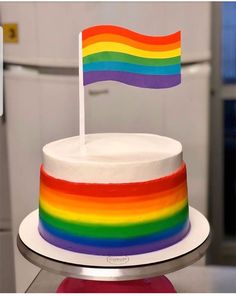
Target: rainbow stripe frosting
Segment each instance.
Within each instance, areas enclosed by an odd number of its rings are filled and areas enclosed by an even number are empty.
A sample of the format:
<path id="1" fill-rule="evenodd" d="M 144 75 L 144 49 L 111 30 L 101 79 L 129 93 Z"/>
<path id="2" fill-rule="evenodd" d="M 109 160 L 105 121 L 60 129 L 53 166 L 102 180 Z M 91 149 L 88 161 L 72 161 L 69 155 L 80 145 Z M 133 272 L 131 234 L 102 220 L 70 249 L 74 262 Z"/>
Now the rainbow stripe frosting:
<path id="1" fill-rule="evenodd" d="M 109 184 L 77 183 L 54 178 L 46 173 L 42 165 L 41 170 L 40 199 L 39 213 L 40 217 L 39 230 L 42 237 L 50 243 L 61 248 L 81 253 L 112 256 L 131 255 L 155 251 L 173 245 L 185 237 L 189 230 L 187 186 L 186 177 L 186 167 L 184 163 L 175 173 L 158 179 L 142 182 Z"/>
<path id="2" fill-rule="evenodd" d="M 101 25 L 85 29 L 82 33 L 82 45 L 84 86 L 96 82 L 110 80 L 121 82 L 129 85 L 146 88 L 166 88 L 175 86 L 181 83 L 181 37 L 180 32 L 165 36 L 149 36 L 140 34 L 124 28 L 110 25 Z"/>

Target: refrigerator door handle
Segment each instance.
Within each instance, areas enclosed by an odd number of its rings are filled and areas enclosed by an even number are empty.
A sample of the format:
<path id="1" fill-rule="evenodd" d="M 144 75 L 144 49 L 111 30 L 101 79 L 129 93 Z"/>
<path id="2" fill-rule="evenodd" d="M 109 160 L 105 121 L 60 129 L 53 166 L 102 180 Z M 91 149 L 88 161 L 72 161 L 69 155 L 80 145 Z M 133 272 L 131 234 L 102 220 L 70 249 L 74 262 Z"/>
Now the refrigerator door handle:
<path id="1" fill-rule="evenodd" d="M 108 94 L 109 93 L 109 89 L 103 89 L 97 90 L 99 89 L 95 90 L 97 89 L 90 90 L 92 89 L 89 90 L 89 95 L 94 96 L 103 95 L 104 94 Z"/>

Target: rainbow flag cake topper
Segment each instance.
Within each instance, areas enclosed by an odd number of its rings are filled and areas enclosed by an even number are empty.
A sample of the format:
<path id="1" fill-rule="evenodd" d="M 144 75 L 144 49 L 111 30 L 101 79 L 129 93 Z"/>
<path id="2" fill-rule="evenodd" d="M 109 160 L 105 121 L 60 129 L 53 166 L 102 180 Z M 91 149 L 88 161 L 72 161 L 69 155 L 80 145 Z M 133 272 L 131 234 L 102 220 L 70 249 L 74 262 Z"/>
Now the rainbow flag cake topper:
<path id="1" fill-rule="evenodd" d="M 79 101 L 80 123 L 80 134 L 81 152 L 85 153 L 85 127 L 84 86 L 101 81 L 117 81 L 129 85 L 144 88 L 160 89 L 173 87 L 181 83 L 181 35 L 180 31 L 170 35 L 164 36 L 151 36 L 143 35 L 121 27 L 110 25 L 101 25 L 84 29 L 79 35 Z"/>
<path id="2" fill-rule="evenodd" d="M 125 28 L 109 25 L 101 25 L 88 28 L 82 31 L 82 46 L 83 86 L 100 81 L 104 81 L 109 80 L 121 82 L 133 86 L 145 88 L 152 88 L 156 89 L 173 87 L 181 83 L 181 36 L 180 31 L 170 35 L 164 36 L 147 36 L 129 30 Z"/>

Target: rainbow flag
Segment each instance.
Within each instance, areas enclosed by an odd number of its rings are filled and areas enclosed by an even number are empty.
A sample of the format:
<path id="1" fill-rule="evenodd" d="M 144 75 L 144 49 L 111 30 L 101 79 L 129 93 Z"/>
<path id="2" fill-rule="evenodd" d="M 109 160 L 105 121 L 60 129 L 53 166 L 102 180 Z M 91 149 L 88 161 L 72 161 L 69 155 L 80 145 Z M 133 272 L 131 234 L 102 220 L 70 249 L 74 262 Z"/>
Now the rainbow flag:
<path id="1" fill-rule="evenodd" d="M 85 29 L 82 33 L 83 80 L 83 84 L 86 85 L 100 81 L 105 81 L 109 80 L 121 82 L 133 86 L 147 88 L 152 88 L 156 89 L 173 87 L 181 83 L 181 36 L 180 31 L 170 35 L 164 36 L 147 36 L 129 30 L 125 28 L 109 25 L 101 25 Z"/>

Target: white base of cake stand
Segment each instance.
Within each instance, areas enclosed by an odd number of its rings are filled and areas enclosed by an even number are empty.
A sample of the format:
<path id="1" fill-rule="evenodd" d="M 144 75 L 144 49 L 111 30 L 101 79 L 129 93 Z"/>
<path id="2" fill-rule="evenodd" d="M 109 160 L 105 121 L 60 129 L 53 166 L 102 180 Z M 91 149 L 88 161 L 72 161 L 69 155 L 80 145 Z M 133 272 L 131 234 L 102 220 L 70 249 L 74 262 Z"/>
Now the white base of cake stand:
<path id="1" fill-rule="evenodd" d="M 83 254 L 65 250 L 52 245 L 43 239 L 38 232 L 38 209 L 28 215 L 20 225 L 17 243 L 20 251 L 25 258 L 32 263 L 46 270 L 66 276 L 71 276 L 82 279 L 97 281 L 127 281 L 151 278 L 169 273 L 185 267 L 192 264 L 203 256 L 210 242 L 210 227 L 206 218 L 198 211 L 190 206 L 190 217 L 191 229 L 187 236 L 182 240 L 174 245 L 161 250 L 140 255 L 126 256 L 99 256 Z M 163 277 L 158 277 L 159 280 Z"/>

